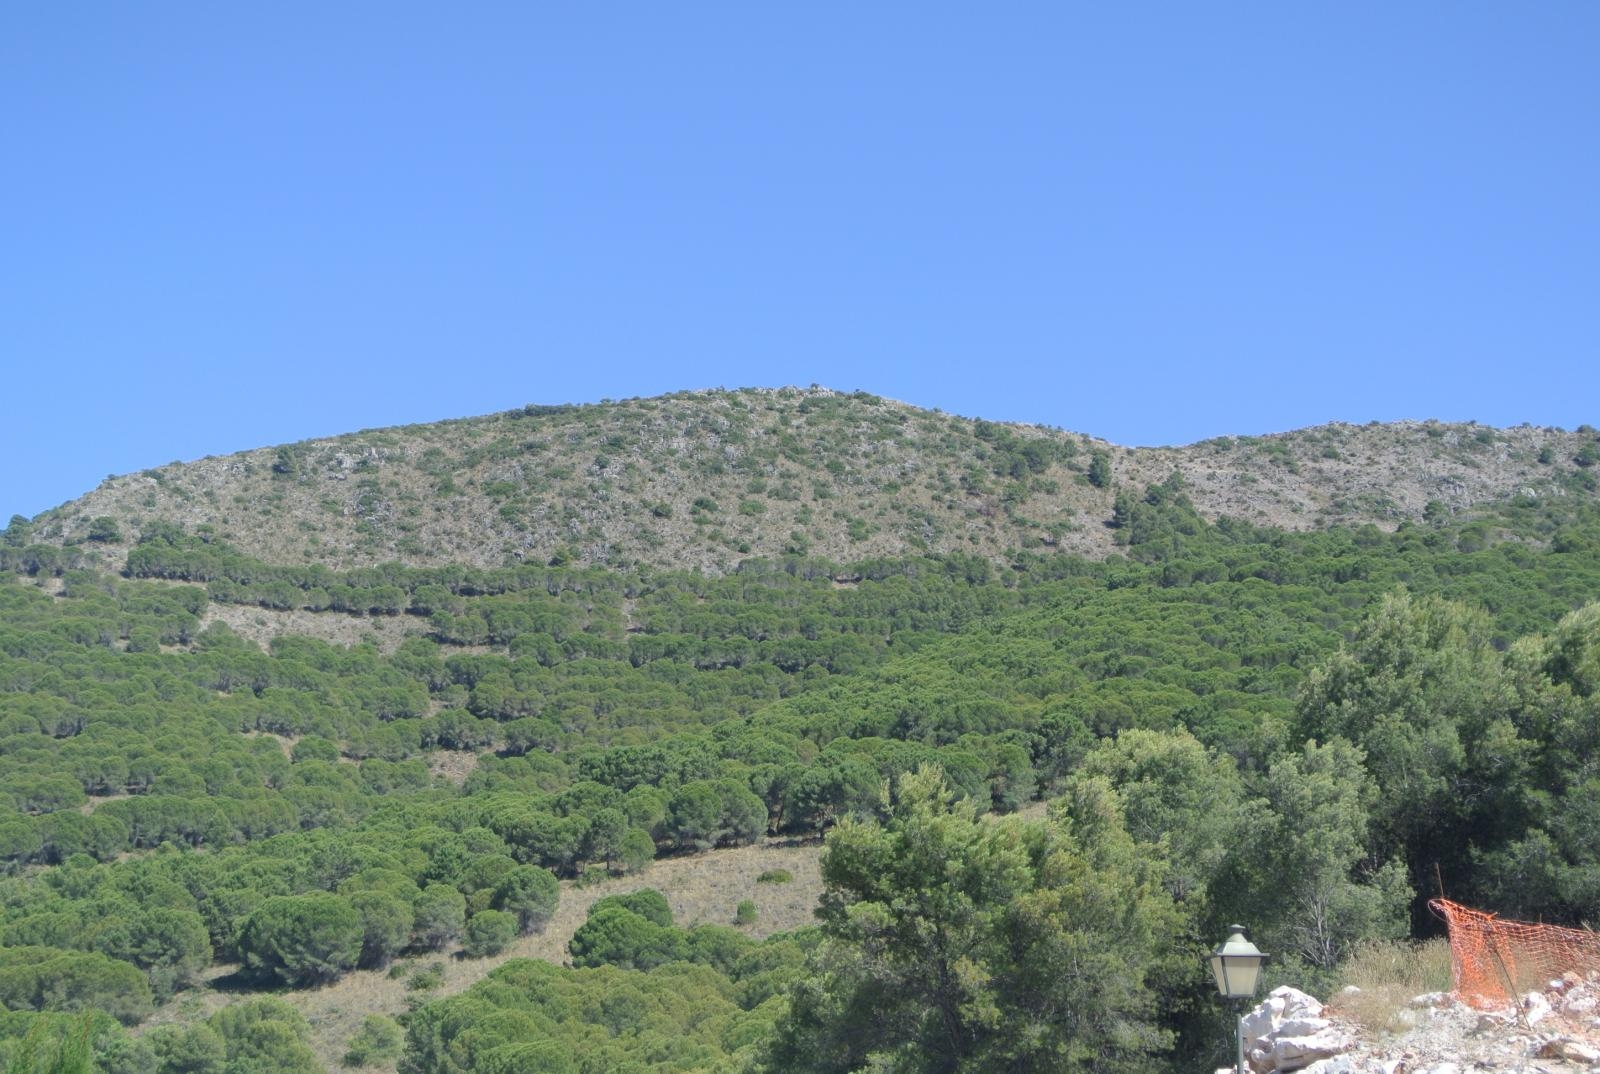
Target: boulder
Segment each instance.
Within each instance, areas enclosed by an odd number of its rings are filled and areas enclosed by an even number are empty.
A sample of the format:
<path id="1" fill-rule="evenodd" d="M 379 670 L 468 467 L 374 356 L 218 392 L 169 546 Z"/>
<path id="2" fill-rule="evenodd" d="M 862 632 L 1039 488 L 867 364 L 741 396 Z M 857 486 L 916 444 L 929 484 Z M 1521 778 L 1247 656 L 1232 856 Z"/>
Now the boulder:
<path id="1" fill-rule="evenodd" d="M 1323 1015 L 1323 1005 L 1311 996 L 1287 985 L 1272 991 L 1264 1001 L 1241 1018 L 1240 1025 L 1248 1064 L 1255 1074 L 1287 1074 L 1337 1056 L 1351 1048 L 1353 1042 Z M 1347 1064 L 1345 1068 L 1354 1074 L 1360 1067 Z"/>
<path id="2" fill-rule="evenodd" d="M 1512 1024 L 1512 1020 L 1509 1015 L 1498 1012 L 1486 1012 L 1478 1016 L 1469 1032 L 1477 1036 L 1483 1036 L 1499 1038 L 1504 1036 Z"/>
<path id="3" fill-rule="evenodd" d="M 1581 1041 L 1565 1038 L 1557 1038 L 1542 1045 L 1539 1051 L 1540 1057 L 1557 1059 L 1587 1065 L 1600 1064 L 1600 1049 Z"/>
<path id="4" fill-rule="evenodd" d="M 1274 1037 L 1299 1037 L 1315 1035 L 1329 1029 L 1332 1023 L 1323 1018 L 1313 1018 L 1301 1017 L 1282 1021 L 1274 1029 Z"/>
<path id="5" fill-rule="evenodd" d="M 1281 1002 L 1274 1008 L 1270 999 L 1245 1014 L 1240 1021 L 1240 1029 L 1248 1049 L 1253 1043 L 1265 1039 L 1271 1035 L 1282 1013 Z"/>
<path id="6" fill-rule="evenodd" d="M 1272 1069 L 1279 1074 L 1299 1070 L 1319 1060 L 1331 1058 L 1349 1050 L 1354 1042 L 1347 1036 L 1331 1028 L 1308 1036 L 1280 1036 L 1274 1040 L 1272 1050 Z"/>
<path id="7" fill-rule="evenodd" d="M 1347 1056 L 1340 1056 L 1321 1059 L 1304 1068 L 1299 1074 L 1368 1074 L 1379 1069 L 1370 1063 Z"/>
<path id="8" fill-rule="evenodd" d="M 1521 1002 L 1524 1017 L 1530 1026 L 1537 1024 L 1554 1013 L 1551 1004 L 1544 994 L 1536 991 L 1530 991 L 1523 996 Z"/>
<path id="9" fill-rule="evenodd" d="M 1573 1016 L 1581 1016 L 1593 1012 L 1600 1003 L 1600 999 L 1589 993 L 1575 991 L 1565 997 L 1562 1006 L 1563 1013 Z"/>
<path id="10" fill-rule="evenodd" d="M 1320 1017 L 1323 1011 L 1323 1004 L 1312 996 L 1290 986 L 1280 986 L 1269 993 L 1268 1002 L 1277 1001 L 1281 1003 L 1280 1009 L 1284 1018 L 1309 1017 Z"/>

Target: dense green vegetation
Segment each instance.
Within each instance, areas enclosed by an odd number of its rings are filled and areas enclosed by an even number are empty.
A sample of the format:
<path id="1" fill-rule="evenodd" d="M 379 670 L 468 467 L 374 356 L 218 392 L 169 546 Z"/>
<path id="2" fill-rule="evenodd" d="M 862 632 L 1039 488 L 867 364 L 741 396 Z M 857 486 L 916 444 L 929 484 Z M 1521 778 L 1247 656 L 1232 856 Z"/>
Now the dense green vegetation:
<path id="1" fill-rule="evenodd" d="M 726 926 L 679 927 L 650 895 L 599 901 L 571 945 L 572 968 L 514 960 L 462 995 L 420 1003 L 402 1028 L 376 1021 L 348 1044 L 356 1058 L 412 1071 L 821 1070 L 1148 1070 L 1209 1048 L 1215 1014 L 1198 958 L 1229 920 L 1249 921 L 1281 978 L 1316 987 L 1363 941 L 1430 929 L 1420 901 L 1441 879 L 1453 897 L 1544 920 L 1593 921 L 1599 908 L 1600 511 L 1578 499 L 1520 500 L 1478 518 L 1299 534 L 1199 518 L 1178 479 L 1117 495 L 1118 555 L 1102 563 L 1033 549 L 1001 565 L 969 555 L 831 563 L 799 556 L 747 563 L 730 575 L 552 566 L 328 569 L 260 564 L 210 535 L 154 523 L 139 534 L 122 576 L 91 570 L 17 524 L 0 540 L 0 1056 L 48 1065 L 75 1032 L 108 1074 L 211 1074 L 318 1069 L 301 1016 L 267 991 L 317 985 L 421 951 L 487 956 L 543 926 L 557 904 L 557 879 L 634 874 L 656 856 L 832 831 L 823 871 L 830 890 L 815 929 L 758 942 Z M 284 634 L 263 649 L 208 614 L 219 605 L 396 624 L 406 636 L 390 651 Z M 184 1029 L 143 1026 L 153 1010 L 219 963 L 233 968 L 243 1000 Z M 1027 443 L 989 440 L 1008 472 L 1032 467 Z M 1044 820 L 994 819 L 1040 798 L 1054 802 Z M 1070 953 L 1083 972 L 1035 979 Z"/>

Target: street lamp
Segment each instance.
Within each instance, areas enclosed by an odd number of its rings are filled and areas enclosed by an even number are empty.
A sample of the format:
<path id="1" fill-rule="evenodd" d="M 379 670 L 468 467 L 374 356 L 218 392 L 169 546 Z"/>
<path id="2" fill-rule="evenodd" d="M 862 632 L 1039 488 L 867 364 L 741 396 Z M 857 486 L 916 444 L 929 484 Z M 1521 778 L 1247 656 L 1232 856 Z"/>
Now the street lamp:
<path id="1" fill-rule="evenodd" d="M 1219 993 L 1226 999 L 1247 1001 L 1253 997 L 1257 989 L 1262 965 L 1268 957 L 1245 937 L 1243 925 L 1229 925 L 1229 937 L 1210 955 L 1209 963 Z M 1237 1074 L 1246 1074 L 1243 1039 L 1243 1016 L 1241 1012 L 1236 1029 L 1237 1041 Z"/>

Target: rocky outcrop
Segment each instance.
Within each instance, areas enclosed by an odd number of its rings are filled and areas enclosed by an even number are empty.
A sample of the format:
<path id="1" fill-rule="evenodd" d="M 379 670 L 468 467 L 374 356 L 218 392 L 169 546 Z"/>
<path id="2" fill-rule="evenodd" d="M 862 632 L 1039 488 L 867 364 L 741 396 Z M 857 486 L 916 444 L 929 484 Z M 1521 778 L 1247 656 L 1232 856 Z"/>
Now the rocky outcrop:
<path id="1" fill-rule="evenodd" d="M 1253 1074 L 1578 1074 L 1600 1073 L 1600 975 L 1568 974 L 1501 1007 L 1485 1009 L 1467 1004 L 1450 993 L 1430 993 L 1414 997 L 1406 1008 L 1393 1013 L 1402 1029 L 1379 1037 L 1340 1017 L 1340 996 L 1326 1006 L 1294 988 L 1277 988 L 1243 1019 L 1247 1063 Z"/>
<path id="2" fill-rule="evenodd" d="M 1312 996 L 1288 986 L 1282 986 L 1272 991 L 1264 1002 L 1243 1017 L 1241 1023 L 1246 1061 L 1254 1074 L 1284 1074 L 1305 1069 L 1322 1060 L 1340 1055 L 1354 1046 L 1355 1038 L 1350 1031 L 1323 1016 L 1323 1005 Z"/>

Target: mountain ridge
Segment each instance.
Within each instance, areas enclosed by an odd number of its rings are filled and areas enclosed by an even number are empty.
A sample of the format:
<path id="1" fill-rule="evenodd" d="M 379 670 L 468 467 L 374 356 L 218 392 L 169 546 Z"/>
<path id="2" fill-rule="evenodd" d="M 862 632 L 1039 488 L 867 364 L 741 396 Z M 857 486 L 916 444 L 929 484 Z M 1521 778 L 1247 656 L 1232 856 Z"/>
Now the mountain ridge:
<path id="1" fill-rule="evenodd" d="M 342 568 L 394 561 L 425 567 L 455 561 L 483 567 L 522 562 L 592 563 L 729 571 L 743 558 L 809 554 L 843 562 L 904 553 L 970 553 L 1001 562 L 1021 548 L 1060 549 L 1099 559 L 1118 550 L 1113 524 L 1119 492 L 1136 494 L 1177 474 L 1200 515 L 1296 530 L 1371 523 L 1390 529 L 1428 514 L 1469 512 L 1516 496 L 1593 495 L 1594 431 L 1420 421 L 1324 425 L 1261 436 L 1218 437 L 1179 447 L 1129 447 L 1048 426 L 962 417 L 869 395 L 813 388 L 708 389 L 593 404 L 535 405 L 484 416 L 366 430 L 121 474 L 32 520 L 34 539 L 101 549 L 107 565 L 115 565 L 144 526 L 160 521 L 211 534 L 268 563 L 315 562 Z"/>

